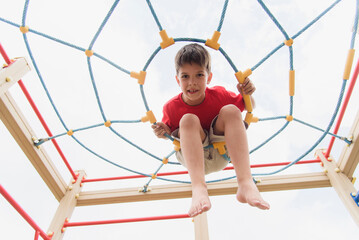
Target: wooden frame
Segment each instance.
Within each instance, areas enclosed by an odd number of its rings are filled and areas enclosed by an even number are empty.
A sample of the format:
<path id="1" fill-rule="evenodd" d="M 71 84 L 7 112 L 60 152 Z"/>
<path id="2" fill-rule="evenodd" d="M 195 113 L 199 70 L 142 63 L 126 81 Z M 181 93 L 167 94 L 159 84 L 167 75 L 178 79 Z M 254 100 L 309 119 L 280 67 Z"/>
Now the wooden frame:
<path id="1" fill-rule="evenodd" d="M 19 58 L 14 62 L 7 67 L 0 70 L 0 96 L 4 94 L 8 89 L 18 81 L 22 78 L 21 77 L 31 70 L 30 67 L 25 58 Z"/>
<path id="2" fill-rule="evenodd" d="M 358 142 L 359 134 L 359 111 L 358 111 L 354 122 L 350 131 L 349 135 L 352 139 L 353 143 L 349 145 L 345 147 L 344 147 L 339 159 L 338 162 L 339 167 L 344 174 L 350 178 L 352 178 L 354 172 L 358 165 L 359 161 L 359 140 Z"/>
<path id="3" fill-rule="evenodd" d="M 64 196 L 61 200 L 59 204 L 59 206 L 51 223 L 49 227 L 48 232 L 52 236 L 52 240 L 58 240 L 63 238 L 64 232 L 63 228 L 64 222 L 68 219 L 70 219 L 75 208 L 79 193 L 81 192 L 82 185 L 81 181 L 86 175 L 84 171 L 80 171 L 76 182 L 71 181 Z"/>
<path id="4" fill-rule="evenodd" d="M 324 154 L 320 149 L 316 152 L 322 161 L 327 174 L 330 180 L 331 184 L 346 207 L 351 215 L 353 219 L 359 227 L 359 208 L 357 204 L 356 204 L 351 196 L 351 193 L 356 193 L 356 190 L 348 176 L 343 173 L 338 166 L 334 160 L 329 161 L 324 155 Z"/>
<path id="5" fill-rule="evenodd" d="M 32 138 L 36 136 L 9 92 L 4 92 L 0 97 L 0 118 L 9 131 L 20 147 L 54 195 L 56 199 L 60 201 L 63 197 L 67 189 L 67 185 L 44 149 L 35 147 Z M 5 69 L 7 73 L 12 66 L 18 68 L 17 60 Z M 14 74 L 19 80 L 21 74 Z M 25 63 L 20 60 L 21 65 Z"/>
<path id="6" fill-rule="evenodd" d="M 188 198 L 192 196 L 191 187 L 189 184 L 170 184 L 166 185 L 151 186 L 151 190 L 145 193 L 139 192 L 137 188 L 127 188 L 110 190 L 81 192 L 76 206 L 86 206 L 106 204 L 131 202 L 148 201 L 169 199 Z M 331 186 L 328 178 L 325 173 L 312 173 L 308 174 L 299 174 L 291 175 L 273 176 L 261 178 L 261 182 L 257 184 L 259 190 L 264 192 L 269 191 L 289 190 L 298 189 L 329 187 Z M 208 191 L 210 196 L 236 194 L 238 185 L 236 180 L 228 180 L 223 182 L 211 183 L 208 184 Z"/>
<path id="7" fill-rule="evenodd" d="M 53 239 L 60 240 L 63 236 L 62 227 L 65 219 L 70 217 L 73 211 L 76 206 L 83 206 L 129 202 L 148 201 L 167 199 L 186 198 L 191 197 L 191 186 L 188 184 L 173 184 L 153 186 L 150 192 L 143 193 L 134 188 L 94 191 L 81 192 L 82 183 L 79 181 L 84 177 L 85 173 L 81 170 L 77 182 L 67 185 L 49 157 L 44 149 L 36 147 L 33 142 L 34 133 L 8 91 L 9 87 L 21 78 L 29 69 L 29 67 L 25 59 L 19 59 L 8 67 L 0 71 L 0 118 L 9 131 L 12 135 L 60 204 L 49 230 L 53 232 Z M 267 177 L 263 177 L 257 185 L 260 191 L 275 191 L 297 189 L 328 187 L 333 186 L 359 227 L 359 208 L 350 196 L 350 193 L 356 191 L 351 181 L 352 176 L 359 162 L 359 144 L 357 140 L 359 136 L 359 111 L 350 134 L 354 140 L 351 145 L 344 148 L 337 165 L 335 161 L 329 161 L 325 157 L 322 150 L 318 150 L 317 154 L 323 163 L 326 172 L 285 175 L 278 175 Z M 237 183 L 235 179 L 221 182 L 208 184 L 209 195 L 213 196 L 220 195 L 235 194 L 237 190 Z M 196 218 L 195 223 L 195 231 L 196 239 L 209 239 L 208 234 L 207 217 L 205 213 Z"/>

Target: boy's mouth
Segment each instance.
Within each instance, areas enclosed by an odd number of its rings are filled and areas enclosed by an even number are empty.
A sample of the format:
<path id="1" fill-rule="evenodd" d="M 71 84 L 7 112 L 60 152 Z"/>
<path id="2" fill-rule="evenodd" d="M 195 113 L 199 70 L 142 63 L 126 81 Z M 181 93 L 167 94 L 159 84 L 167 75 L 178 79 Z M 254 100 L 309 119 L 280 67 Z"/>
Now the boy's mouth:
<path id="1" fill-rule="evenodd" d="M 187 91 L 189 94 L 193 94 L 199 91 L 197 90 L 189 90 Z"/>

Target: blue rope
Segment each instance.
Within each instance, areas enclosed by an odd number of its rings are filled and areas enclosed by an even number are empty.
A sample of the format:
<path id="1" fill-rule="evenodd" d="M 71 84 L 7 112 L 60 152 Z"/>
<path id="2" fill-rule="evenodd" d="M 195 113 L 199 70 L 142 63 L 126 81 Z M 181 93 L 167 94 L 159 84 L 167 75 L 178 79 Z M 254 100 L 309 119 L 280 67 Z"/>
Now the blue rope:
<path id="1" fill-rule="evenodd" d="M 275 24 L 277 27 L 282 33 L 285 37 L 286 40 L 289 40 L 290 39 L 288 35 L 284 29 L 278 21 L 267 7 L 263 2 L 262 0 L 258 0 L 259 3 L 267 14 Z"/>
<path id="2" fill-rule="evenodd" d="M 288 126 L 289 122 L 286 122 L 280 129 L 267 139 L 262 143 L 256 147 L 254 149 L 250 150 L 250 154 L 251 154 L 256 151 L 260 148 L 267 144 L 269 142 L 280 133 Z"/>
<path id="3" fill-rule="evenodd" d="M 310 27 L 315 23 L 322 17 L 327 13 L 337 4 L 342 0 L 338 0 L 336 1 L 332 4 L 325 10 L 320 14 L 313 20 L 307 25 L 297 33 L 298 34 L 293 35 L 292 39 L 294 40 L 295 39 Z"/>
<path id="4" fill-rule="evenodd" d="M 224 6 L 222 11 L 220 20 L 219 25 L 217 29 L 218 32 L 220 32 L 223 24 L 224 19 L 228 4 L 228 0 L 225 0 Z"/>
<path id="5" fill-rule="evenodd" d="M 219 49 L 219 50 L 228 62 L 236 74 L 238 71 L 238 69 L 237 68 L 231 59 L 228 55 L 222 48 L 221 46 Z"/>
<path id="6" fill-rule="evenodd" d="M 343 80 L 342 88 L 341 89 L 337 103 L 336 107 L 329 123 L 326 130 L 325 131 L 319 139 L 313 144 L 311 148 L 304 153 L 295 160 L 293 161 L 289 164 L 275 171 L 267 173 L 263 173 L 251 174 L 254 176 L 258 176 L 273 175 L 283 171 L 298 162 L 315 149 L 319 144 L 325 137 L 328 133 L 333 124 L 336 117 L 339 111 L 344 93 L 345 88 L 346 84 L 347 81 Z"/>
<path id="7" fill-rule="evenodd" d="M 103 120 L 106 121 L 107 119 L 104 112 L 100 99 L 96 85 L 95 80 L 93 74 L 91 62 L 91 58 L 89 57 L 87 57 L 87 60 L 89 72 L 91 81 L 95 95 L 97 102 L 97 104 L 101 113 Z"/>
<path id="8" fill-rule="evenodd" d="M 20 25 L 15 23 L 11 21 L 5 19 L 1 17 L 0 16 L 0 21 L 1 21 L 8 24 L 18 28 L 22 25 Z"/>
<path id="9" fill-rule="evenodd" d="M 355 18 L 354 23 L 352 36 L 350 46 L 351 49 L 354 49 L 355 40 L 357 31 L 358 31 L 358 23 L 359 7 L 359 1 L 356 1 Z"/>
<path id="10" fill-rule="evenodd" d="M 34 67 L 37 74 L 43 87 L 48 98 L 57 116 L 62 124 L 66 130 L 67 131 L 69 130 L 60 115 L 54 103 L 48 90 L 41 74 L 33 56 L 26 34 L 23 34 L 23 38 L 29 55 Z"/>
<path id="11" fill-rule="evenodd" d="M 154 10 L 152 5 L 150 1 L 151 0 L 146 0 L 147 3 L 153 16 L 160 31 L 164 30 L 163 29 Z"/>
<path id="12" fill-rule="evenodd" d="M 95 56 L 108 63 L 114 67 L 127 74 L 130 75 L 130 71 L 127 70 L 118 65 L 106 58 L 100 55 L 95 52 L 94 52 L 93 56 Z M 83 51 L 85 51 L 84 49 Z"/>
<path id="13" fill-rule="evenodd" d="M 95 35 L 90 44 L 88 49 L 91 50 L 97 39 L 99 35 L 108 21 L 108 20 L 112 14 L 114 10 L 119 2 L 119 0 L 115 0 L 115 1 L 112 6 L 108 13 L 107 14 L 101 25 Z"/>
<path id="14" fill-rule="evenodd" d="M 302 124 L 310 127 L 319 131 L 324 132 L 325 132 L 325 130 L 308 123 L 305 122 L 295 118 L 293 118 L 293 120 Z M 346 138 L 341 136 L 339 136 L 330 132 L 328 132 L 328 134 L 336 138 L 340 139 L 344 141 L 348 144 L 352 143 Z"/>
<path id="15" fill-rule="evenodd" d="M 29 4 L 29 0 L 26 0 L 24 6 L 22 18 L 22 26 L 26 26 L 26 17 L 28 9 Z"/>
<path id="16" fill-rule="evenodd" d="M 143 71 L 146 71 L 148 67 L 154 58 L 161 49 L 161 47 L 158 47 L 153 53 L 147 61 L 143 69 Z"/>

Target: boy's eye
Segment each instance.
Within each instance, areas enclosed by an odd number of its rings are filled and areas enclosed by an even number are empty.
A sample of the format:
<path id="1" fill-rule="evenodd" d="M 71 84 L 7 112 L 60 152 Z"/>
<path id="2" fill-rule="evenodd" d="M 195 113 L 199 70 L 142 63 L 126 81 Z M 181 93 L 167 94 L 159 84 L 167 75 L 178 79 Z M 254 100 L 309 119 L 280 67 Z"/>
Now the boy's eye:
<path id="1" fill-rule="evenodd" d="M 188 78 L 189 75 L 182 75 L 181 78 L 186 79 L 184 78 Z"/>
<path id="2" fill-rule="evenodd" d="M 198 73 L 197 76 L 199 77 L 203 77 L 205 75 L 202 73 Z"/>

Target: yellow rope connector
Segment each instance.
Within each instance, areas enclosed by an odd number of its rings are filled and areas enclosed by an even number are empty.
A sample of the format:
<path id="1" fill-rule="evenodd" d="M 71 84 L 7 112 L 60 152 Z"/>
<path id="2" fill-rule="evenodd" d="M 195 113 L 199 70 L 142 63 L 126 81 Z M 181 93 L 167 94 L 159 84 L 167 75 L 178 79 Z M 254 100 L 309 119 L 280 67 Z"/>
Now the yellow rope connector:
<path id="1" fill-rule="evenodd" d="M 74 130 L 69 130 L 67 133 L 67 135 L 72 136 L 74 132 L 72 131 Z"/>
<path id="2" fill-rule="evenodd" d="M 355 49 L 350 49 L 347 56 L 347 59 L 344 72 L 343 78 L 344 80 L 348 80 L 349 79 L 352 66 L 354 56 L 355 52 Z"/>
<path id="3" fill-rule="evenodd" d="M 148 121 L 152 124 L 156 122 L 156 119 L 152 111 L 151 110 L 147 112 L 146 111 L 146 116 L 145 116 L 141 118 L 141 122 L 146 122 Z"/>
<path id="4" fill-rule="evenodd" d="M 293 39 L 289 39 L 289 40 L 284 41 L 285 45 L 288 46 L 292 46 L 293 44 Z"/>
<path id="5" fill-rule="evenodd" d="M 290 96 L 294 96 L 295 92 L 295 72 L 294 70 L 290 70 L 289 75 L 289 94 Z"/>
<path id="6" fill-rule="evenodd" d="M 220 48 L 220 44 L 218 42 L 219 38 L 221 34 L 219 31 L 215 31 L 213 34 L 213 35 L 211 39 L 207 39 L 207 40 L 205 44 L 205 45 L 214 49 L 217 50 Z"/>
<path id="7" fill-rule="evenodd" d="M 238 82 L 242 84 L 247 77 L 252 74 L 252 73 L 251 69 L 248 69 L 243 72 L 239 71 L 236 73 L 235 74 L 236 79 L 237 77 Z M 244 94 L 244 96 L 243 96 L 247 112 L 251 113 L 253 110 L 253 109 L 250 97 L 249 95 Z"/>
<path id="8" fill-rule="evenodd" d="M 173 45 L 175 43 L 173 38 L 169 38 L 165 30 L 163 30 L 159 32 L 160 36 L 161 36 L 162 42 L 160 44 L 161 48 L 164 49 L 168 47 L 169 46 Z"/>
<path id="9" fill-rule="evenodd" d="M 85 49 L 85 54 L 87 57 L 91 57 L 94 53 L 93 50 L 91 50 L 87 49 L 86 51 Z"/>
<path id="10" fill-rule="evenodd" d="M 251 122 L 256 123 L 260 120 L 259 119 L 258 117 L 254 117 L 252 114 L 252 117 Z"/>
<path id="11" fill-rule="evenodd" d="M 157 178 L 157 175 L 156 174 L 152 174 L 151 178 L 153 179 L 153 180 Z"/>
<path id="12" fill-rule="evenodd" d="M 162 161 L 163 164 L 167 164 L 169 161 L 169 159 L 167 158 L 163 158 Z"/>
<path id="13" fill-rule="evenodd" d="M 103 124 L 107 127 L 110 127 L 112 123 L 110 122 L 112 121 L 108 120 Z"/>
<path id="14" fill-rule="evenodd" d="M 286 118 L 287 121 L 290 122 L 294 120 L 292 119 L 294 119 L 292 115 L 287 115 Z"/>
<path id="15" fill-rule="evenodd" d="M 217 149 L 219 153 L 220 154 L 222 155 L 226 153 L 225 143 L 224 141 L 222 142 L 216 142 L 212 143 L 215 150 L 216 149 Z"/>
<path id="16" fill-rule="evenodd" d="M 6 77 L 5 80 L 7 82 L 11 82 L 11 78 L 10 77 Z"/>
<path id="17" fill-rule="evenodd" d="M 27 26 L 20 26 L 20 31 L 24 34 L 25 34 L 29 31 L 29 27 Z"/>
<path id="18" fill-rule="evenodd" d="M 142 85 L 144 85 L 146 76 L 146 72 L 145 71 L 135 72 L 132 71 L 130 74 L 131 77 L 137 79 L 139 84 Z"/>
<path id="19" fill-rule="evenodd" d="M 252 124 L 253 122 L 255 123 L 259 121 L 258 117 L 254 117 L 252 113 L 248 112 L 247 112 L 244 120 L 249 126 L 251 122 Z"/>
<path id="20" fill-rule="evenodd" d="M 174 146 L 174 150 L 177 152 L 181 149 L 180 144 L 180 142 L 178 140 L 174 139 L 173 142 Z"/>

